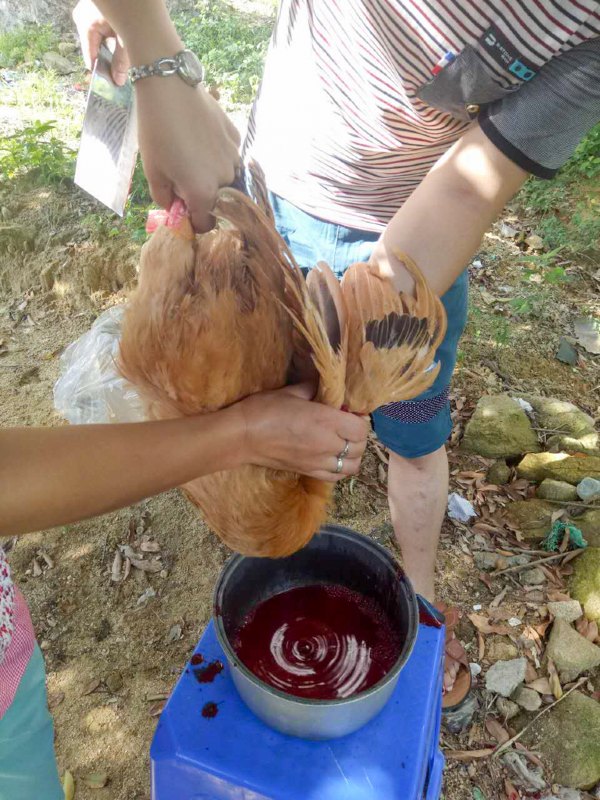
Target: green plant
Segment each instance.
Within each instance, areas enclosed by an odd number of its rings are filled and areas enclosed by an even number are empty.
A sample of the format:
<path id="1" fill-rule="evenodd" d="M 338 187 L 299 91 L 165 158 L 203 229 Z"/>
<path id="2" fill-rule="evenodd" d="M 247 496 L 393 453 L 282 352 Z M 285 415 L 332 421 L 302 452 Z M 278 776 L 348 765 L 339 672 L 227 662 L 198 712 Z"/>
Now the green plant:
<path id="1" fill-rule="evenodd" d="M 263 64 L 274 20 L 238 10 L 222 0 L 198 0 L 193 11 L 181 14 L 176 18 L 175 23 L 186 45 L 198 55 L 206 71 L 206 82 L 215 84 L 225 95 L 224 99 L 234 104 L 251 102 L 256 92 L 261 77 Z"/>
<path id="2" fill-rule="evenodd" d="M 36 121 L 5 137 L 0 142 L 0 180 L 4 181 L 25 178 L 33 183 L 49 185 L 59 183 L 74 174 L 75 153 L 53 134 L 55 127 L 55 121 L 44 122 Z"/>
<path id="3" fill-rule="evenodd" d="M 59 41 L 58 34 L 51 25 L 28 24 L 17 29 L 0 33 L 0 67 L 13 67 L 21 64 L 40 60 L 45 52 L 55 49 Z"/>

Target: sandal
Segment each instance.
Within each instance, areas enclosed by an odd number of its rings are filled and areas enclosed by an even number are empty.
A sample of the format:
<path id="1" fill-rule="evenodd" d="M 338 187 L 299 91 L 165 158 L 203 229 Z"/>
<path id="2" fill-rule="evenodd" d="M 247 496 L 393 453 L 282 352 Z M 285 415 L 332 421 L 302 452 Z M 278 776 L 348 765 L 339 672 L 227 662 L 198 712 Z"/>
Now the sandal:
<path id="1" fill-rule="evenodd" d="M 472 683 L 472 678 L 466 652 L 463 646 L 456 637 L 455 630 L 460 618 L 460 611 L 455 607 L 450 607 L 444 603 L 440 603 L 435 606 L 445 617 L 446 634 L 445 651 L 445 670 L 442 703 L 442 708 L 444 712 L 456 710 L 468 697 Z M 448 686 L 448 673 L 450 673 L 450 685 Z M 454 672 L 454 680 L 451 679 Z"/>

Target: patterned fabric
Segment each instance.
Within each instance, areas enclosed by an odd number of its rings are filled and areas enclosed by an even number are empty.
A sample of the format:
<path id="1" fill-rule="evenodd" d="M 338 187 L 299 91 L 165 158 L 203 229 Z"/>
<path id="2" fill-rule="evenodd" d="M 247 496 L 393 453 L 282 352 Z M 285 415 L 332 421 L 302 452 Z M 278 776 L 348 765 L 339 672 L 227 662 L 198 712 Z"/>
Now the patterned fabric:
<path id="1" fill-rule="evenodd" d="M 361 230 L 381 231 L 438 159 L 461 136 L 481 111 L 482 129 L 500 150 L 523 168 L 545 177 L 566 159 L 588 127 L 599 118 L 600 58 L 585 45 L 600 36 L 600 10 L 596 0 L 325 0 L 282 0 L 262 83 L 248 127 L 245 154 L 253 156 L 263 167 L 269 189 L 298 207 L 326 221 Z M 515 102 L 523 91 L 523 102 Z"/>
<path id="2" fill-rule="evenodd" d="M 12 612 L 13 632 L 8 646 L 5 651 L 3 659 L 0 663 L 0 720 L 12 703 L 35 647 L 35 634 L 25 600 L 18 588 L 13 586 L 15 602 Z"/>
<path id="3" fill-rule="evenodd" d="M 387 417 L 397 421 L 409 424 L 420 424 L 428 422 L 434 418 L 444 407 L 448 401 L 449 393 L 449 386 L 441 393 L 429 398 L 426 398 L 415 401 L 405 401 L 388 404 L 378 410 Z"/>
<path id="4" fill-rule="evenodd" d="M 11 578 L 10 571 L 3 549 L 0 546 L 0 665 L 13 637 L 14 628 L 15 588 Z"/>

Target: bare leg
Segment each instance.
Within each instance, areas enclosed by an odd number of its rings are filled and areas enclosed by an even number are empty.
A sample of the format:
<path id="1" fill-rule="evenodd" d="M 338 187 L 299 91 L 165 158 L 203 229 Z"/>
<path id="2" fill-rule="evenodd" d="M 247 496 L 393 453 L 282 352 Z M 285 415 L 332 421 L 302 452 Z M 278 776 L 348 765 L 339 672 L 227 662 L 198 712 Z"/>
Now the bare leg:
<path id="1" fill-rule="evenodd" d="M 406 571 L 416 591 L 432 603 L 435 597 L 434 578 L 437 548 L 448 496 L 448 464 L 445 446 L 434 452 L 416 459 L 408 459 L 390 452 L 388 483 L 388 498 L 395 535 L 401 550 Z"/>

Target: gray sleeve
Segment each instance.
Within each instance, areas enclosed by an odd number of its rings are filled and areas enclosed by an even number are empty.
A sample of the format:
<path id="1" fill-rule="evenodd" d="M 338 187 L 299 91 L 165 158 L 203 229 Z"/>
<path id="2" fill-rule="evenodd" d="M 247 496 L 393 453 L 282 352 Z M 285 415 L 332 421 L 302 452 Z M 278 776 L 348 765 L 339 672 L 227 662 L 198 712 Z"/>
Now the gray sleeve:
<path id="1" fill-rule="evenodd" d="M 547 63 L 530 82 L 524 84 L 515 92 L 487 106 L 480 115 L 479 120 L 482 129 L 489 139 L 510 159 L 527 171 L 539 177 L 550 178 L 569 159 L 577 145 L 589 130 L 600 121 L 600 37 L 596 37 L 577 46 Z"/>

